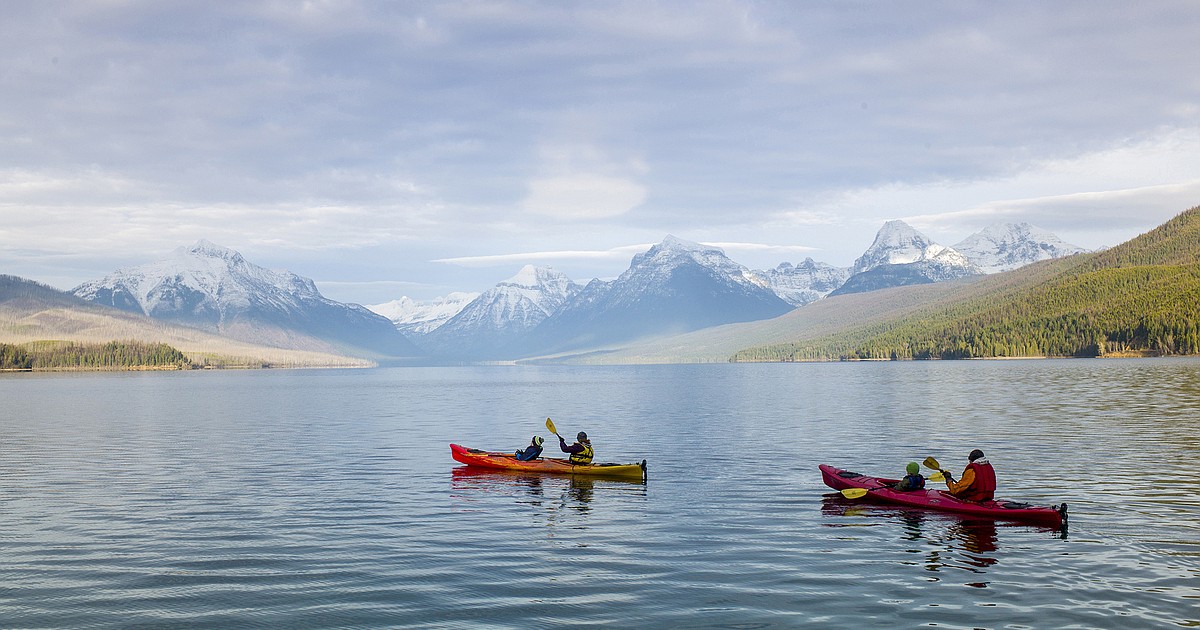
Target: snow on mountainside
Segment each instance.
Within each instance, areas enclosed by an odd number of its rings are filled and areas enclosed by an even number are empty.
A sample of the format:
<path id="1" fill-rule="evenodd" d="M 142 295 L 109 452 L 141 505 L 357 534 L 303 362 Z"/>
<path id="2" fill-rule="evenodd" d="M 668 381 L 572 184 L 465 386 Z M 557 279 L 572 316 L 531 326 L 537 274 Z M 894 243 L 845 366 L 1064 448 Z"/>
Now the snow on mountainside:
<path id="1" fill-rule="evenodd" d="M 790 311 L 792 307 L 769 288 L 766 280 L 725 256 L 721 249 L 667 236 L 663 242 L 634 257 L 629 269 L 611 282 L 593 281 L 559 312 L 535 329 L 528 349 L 546 352 L 592 347 L 653 335 L 692 330 L 721 324 L 774 317 Z"/>
<path id="2" fill-rule="evenodd" d="M 514 276 L 498 284 L 475 299 L 442 327 L 448 330 L 467 328 L 474 330 L 526 330 L 534 327 L 554 312 L 580 288 L 562 273 L 549 268 L 526 265 Z"/>
<path id="3" fill-rule="evenodd" d="M 971 263 L 964 255 L 953 249 L 936 243 L 901 220 L 887 221 L 877 234 L 873 244 L 854 263 L 851 275 L 843 285 L 828 295 L 832 296 L 869 291 L 898 286 L 938 282 L 982 274 L 983 270 Z"/>
<path id="4" fill-rule="evenodd" d="M 486 357 L 504 349 L 514 340 L 543 322 L 579 291 L 581 287 L 553 268 L 526 265 L 515 275 L 476 297 L 445 323 L 417 339 L 417 343 L 433 352 L 458 356 L 466 355 Z"/>
<path id="5" fill-rule="evenodd" d="M 133 267 L 120 269 L 100 280 L 83 284 L 72 291 L 79 297 L 156 317 L 191 315 L 196 319 L 219 325 L 224 313 L 237 309 L 246 309 L 263 302 L 280 306 L 294 302 L 300 298 L 321 298 L 311 280 L 286 272 L 273 271 L 246 262 L 238 252 L 201 240 L 190 248 L 177 248 L 168 259 Z"/>
<path id="6" fill-rule="evenodd" d="M 439 297 L 427 302 L 418 301 L 405 296 L 397 300 L 375 305 L 367 305 L 367 308 L 389 319 L 400 331 L 411 334 L 425 334 L 440 326 L 460 312 L 468 304 L 481 294 L 475 292 L 453 292 L 445 296 Z"/>
<path id="7" fill-rule="evenodd" d="M 726 278 L 734 283 L 749 288 L 754 287 L 767 288 L 767 281 L 744 266 L 728 258 L 722 249 L 693 242 L 667 235 L 662 242 L 643 253 L 635 255 L 628 270 L 616 280 L 628 290 L 641 286 L 649 287 L 660 286 L 669 279 L 670 273 L 681 266 L 693 264 L 711 270 L 717 277 Z"/>
<path id="8" fill-rule="evenodd" d="M 1036 262 L 1086 252 L 1083 248 L 1065 242 L 1055 235 L 1026 223 L 1013 224 L 994 224 L 968 237 L 953 247 L 986 273 L 995 273 L 1012 270 Z"/>
<path id="9" fill-rule="evenodd" d="M 873 243 L 855 262 L 852 268 L 852 274 L 863 273 L 881 265 L 896 264 L 931 263 L 936 267 L 969 269 L 976 273 L 980 273 L 966 257 L 954 249 L 936 243 L 901 220 L 887 221 L 878 232 Z"/>
<path id="10" fill-rule="evenodd" d="M 274 271 L 249 263 L 237 252 L 203 240 L 189 248 L 179 248 L 164 260 L 134 267 L 120 269 L 100 280 L 83 284 L 72 291 L 80 298 L 165 320 L 214 331 L 233 338 L 283 347 L 293 347 L 310 343 L 296 338 L 297 333 L 341 346 L 347 345 L 374 353 L 392 356 L 409 356 L 417 353 L 416 348 L 385 318 L 358 305 L 335 302 L 321 295 L 312 280 L 284 271 Z"/>
<path id="11" fill-rule="evenodd" d="M 766 279 L 770 288 L 780 297 L 794 306 L 802 306 L 819 300 L 838 288 L 850 277 L 850 268 L 835 267 L 826 263 L 816 262 L 811 258 L 806 258 L 801 264 L 795 265 L 785 262 L 771 270 L 754 272 L 758 275 Z"/>

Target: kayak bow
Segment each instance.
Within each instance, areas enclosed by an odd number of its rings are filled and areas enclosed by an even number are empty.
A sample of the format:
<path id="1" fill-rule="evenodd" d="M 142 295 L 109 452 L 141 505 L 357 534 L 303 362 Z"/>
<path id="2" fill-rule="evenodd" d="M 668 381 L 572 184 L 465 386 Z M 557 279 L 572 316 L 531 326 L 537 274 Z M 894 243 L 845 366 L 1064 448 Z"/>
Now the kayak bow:
<path id="1" fill-rule="evenodd" d="M 528 461 L 519 461 L 513 453 L 491 452 L 468 448 L 457 444 L 450 444 L 452 457 L 459 462 L 473 467 L 517 471 L 608 477 L 642 481 L 646 480 L 646 460 L 633 464 L 618 464 L 606 463 L 583 465 L 574 465 L 565 459 L 553 458 L 539 458 Z"/>
<path id="2" fill-rule="evenodd" d="M 866 497 L 878 501 L 914 507 L 981 517 L 1010 520 L 1059 528 L 1067 527 L 1067 504 L 1052 506 L 1039 506 L 1026 503 L 1002 499 L 979 502 L 960 500 L 944 490 L 930 489 L 902 492 L 890 488 L 899 480 L 872 477 L 822 464 L 820 468 L 824 484 L 838 491 L 853 488 L 867 489 Z"/>

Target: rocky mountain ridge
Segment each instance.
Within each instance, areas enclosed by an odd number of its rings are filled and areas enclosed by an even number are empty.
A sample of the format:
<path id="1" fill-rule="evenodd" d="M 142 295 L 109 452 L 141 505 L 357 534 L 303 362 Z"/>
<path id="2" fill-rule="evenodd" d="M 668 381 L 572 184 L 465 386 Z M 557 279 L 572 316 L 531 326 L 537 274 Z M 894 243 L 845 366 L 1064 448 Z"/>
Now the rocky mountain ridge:
<path id="1" fill-rule="evenodd" d="M 80 285 L 71 292 L 82 299 L 159 319 L 202 329 L 245 341 L 264 342 L 276 347 L 309 349 L 316 339 L 339 349 L 356 349 L 360 354 L 405 357 L 419 355 L 419 350 L 387 319 L 359 305 L 336 302 L 321 295 L 312 280 L 286 271 L 270 270 L 248 262 L 238 252 L 202 240 L 190 247 L 180 247 L 163 260 L 118 270 L 99 280 Z"/>

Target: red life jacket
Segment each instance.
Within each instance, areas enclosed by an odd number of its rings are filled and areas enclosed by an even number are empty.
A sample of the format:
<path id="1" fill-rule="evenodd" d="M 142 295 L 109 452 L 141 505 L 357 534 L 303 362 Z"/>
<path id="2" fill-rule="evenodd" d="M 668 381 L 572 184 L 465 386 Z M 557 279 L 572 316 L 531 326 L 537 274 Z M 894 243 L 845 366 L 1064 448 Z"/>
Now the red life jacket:
<path id="1" fill-rule="evenodd" d="M 987 461 L 981 462 L 977 460 L 968 464 L 967 468 L 973 470 L 975 474 L 975 479 L 968 491 L 958 496 L 964 499 L 974 501 L 987 501 L 993 499 L 996 486 L 996 479 L 993 467 Z"/>

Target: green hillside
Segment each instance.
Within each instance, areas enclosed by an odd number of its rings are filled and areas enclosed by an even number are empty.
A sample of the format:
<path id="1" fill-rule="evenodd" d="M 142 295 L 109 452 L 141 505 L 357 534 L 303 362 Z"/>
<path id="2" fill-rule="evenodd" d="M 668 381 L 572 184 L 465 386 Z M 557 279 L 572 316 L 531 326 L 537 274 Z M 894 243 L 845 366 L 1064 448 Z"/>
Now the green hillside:
<path id="1" fill-rule="evenodd" d="M 1044 356 L 1059 357 L 1200 354 L 1200 207 L 1190 209 L 1155 230 L 1106 251 L 1036 264 L 1016 271 L 990 277 L 973 285 L 970 295 L 959 301 L 945 301 L 896 319 L 853 328 L 812 339 L 754 347 L 734 353 L 733 361 L 796 361 L 1024 357 Z"/>

